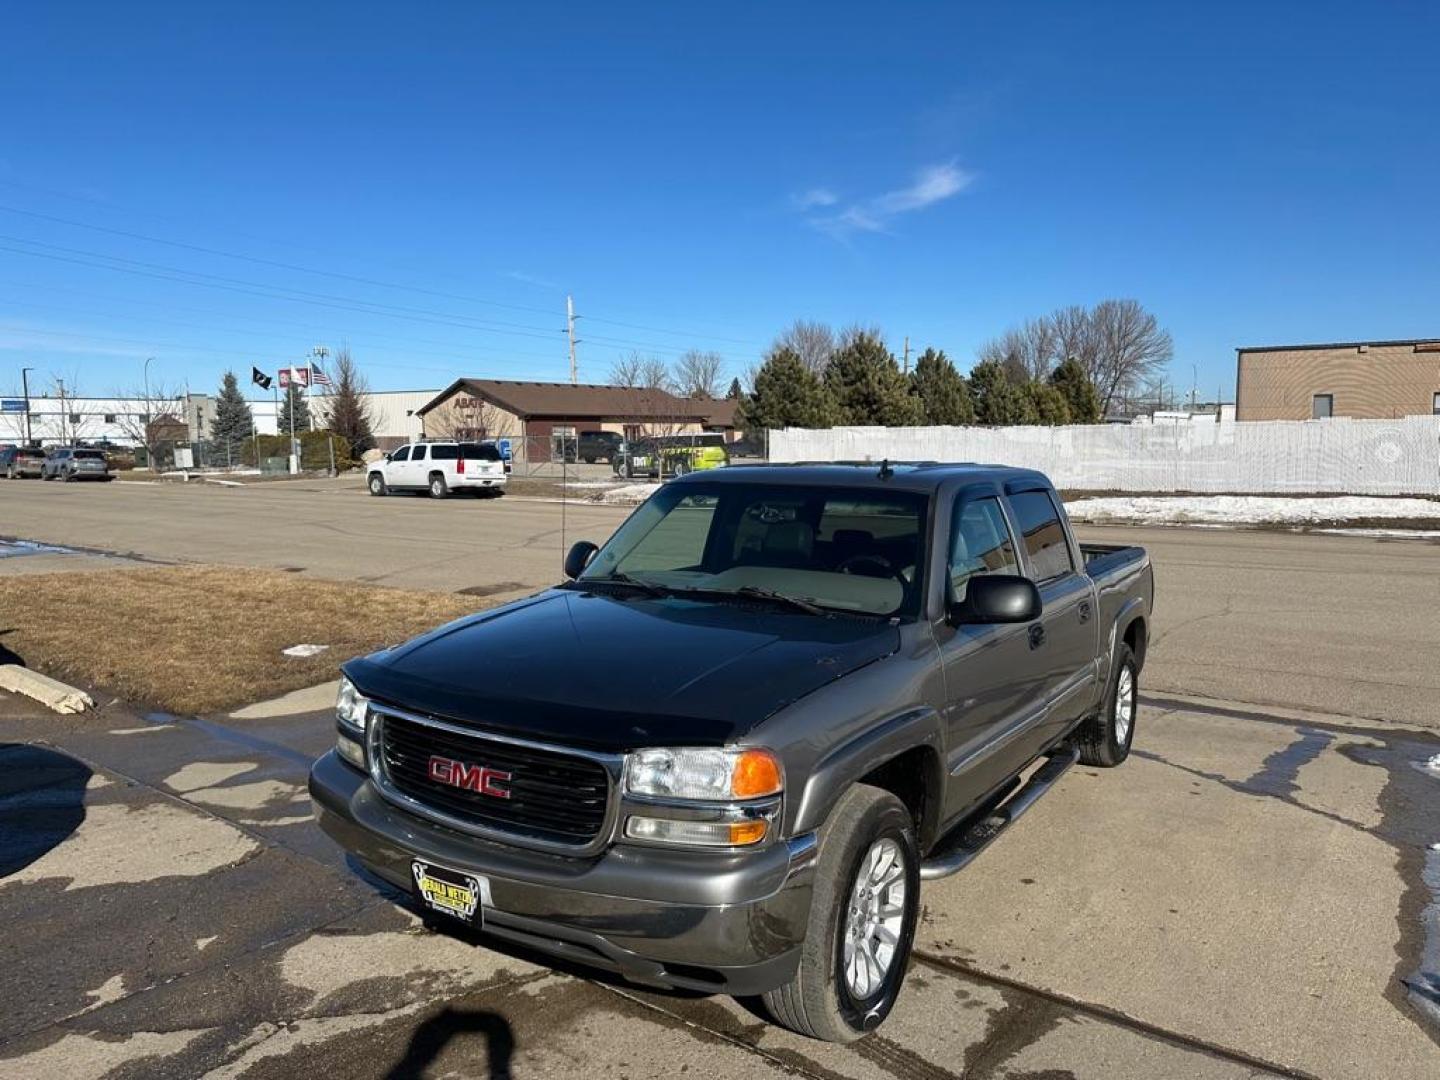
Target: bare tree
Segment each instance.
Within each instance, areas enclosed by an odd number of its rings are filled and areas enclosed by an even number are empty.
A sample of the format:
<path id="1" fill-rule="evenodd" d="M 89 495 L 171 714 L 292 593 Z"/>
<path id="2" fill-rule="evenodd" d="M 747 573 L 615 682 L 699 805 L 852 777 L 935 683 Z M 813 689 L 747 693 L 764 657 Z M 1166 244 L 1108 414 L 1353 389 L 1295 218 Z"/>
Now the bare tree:
<path id="1" fill-rule="evenodd" d="M 663 360 L 657 357 L 637 352 L 631 352 L 617 359 L 612 365 L 610 371 L 610 380 L 612 385 L 625 387 L 668 390 L 671 381 L 669 371 Z"/>
<path id="2" fill-rule="evenodd" d="M 1053 367 L 1064 358 L 1058 346 L 1058 336 L 1053 317 L 1028 320 L 1019 326 L 1008 330 L 998 338 L 986 342 L 979 351 L 978 358 L 980 362 L 992 362 L 1000 364 L 1013 382 L 1023 382 L 1044 379 Z"/>
<path id="3" fill-rule="evenodd" d="M 1101 301 L 1090 313 L 1096 353 L 1093 371 L 1089 372 L 1099 395 L 1103 414 L 1117 398 L 1133 393 L 1137 388 L 1161 375 L 1173 356 L 1173 344 L 1170 334 L 1160 326 L 1155 316 L 1134 299 Z"/>
<path id="4" fill-rule="evenodd" d="M 154 471 L 160 458 L 163 444 L 174 441 L 179 430 L 184 429 L 188 432 L 183 393 L 180 388 L 167 388 L 162 382 L 151 382 L 145 387 L 129 390 L 115 390 L 112 396 L 132 404 L 138 411 L 116 413 L 116 425 L 126 438 L 145 448 L 150 468 Z"/>
<path id="5" fill-rule="evenodd" d="M 720 376 L 724 361 L 720 354 L 712 351 L 702 351 L 692 349 L 684 353 L 676 362 L 673 380 L 677 393 L 681 396 L 691 398 L 717 398 L 719 393 Z"/>
<path id="6" fill-rule="evenodd" d="M 778 334 L 766 356 L 788 349 L 798 355 L 805 367 L 817 375 L 822 374 L 838 344 L 837 335 L 831 327 L 821 322 L 799 319 Z"/>

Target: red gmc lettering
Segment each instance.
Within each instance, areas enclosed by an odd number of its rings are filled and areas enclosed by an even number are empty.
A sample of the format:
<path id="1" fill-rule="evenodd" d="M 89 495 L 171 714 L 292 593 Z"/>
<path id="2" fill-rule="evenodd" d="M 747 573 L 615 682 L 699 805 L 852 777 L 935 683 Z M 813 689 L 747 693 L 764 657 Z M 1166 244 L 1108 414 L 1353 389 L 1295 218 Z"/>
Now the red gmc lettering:
<path id="1" fill-rule="evenodd" d="M 484 766 L 474 765 L 436 755 L 428 759 L 428 777 L 435 782 L 476 792 L 487 796 L 506 799 L 511 798 L 511 791 L 499 785 L 511 779 L 512 773 Z"/>

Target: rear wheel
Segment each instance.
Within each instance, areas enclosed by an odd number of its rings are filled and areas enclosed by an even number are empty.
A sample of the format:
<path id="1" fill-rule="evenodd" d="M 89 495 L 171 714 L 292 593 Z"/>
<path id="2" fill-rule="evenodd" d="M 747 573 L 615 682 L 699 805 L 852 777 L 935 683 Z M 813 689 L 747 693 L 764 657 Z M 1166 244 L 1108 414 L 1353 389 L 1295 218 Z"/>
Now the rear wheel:
<path id="1" fill-rule="evenodd" d="M 1082 763 L 1099 767 L 1113 767 L 1123 762 L 1128 755 L 1133 741 L 1138 704 L 1138 664 L 1129 646 L 1121 642 L 1117 647 L 1112 673 L 1100 712 L 1084 721 L 1076 734 Z"/>
<path id="2" fill-rule="evenodd" d="M 428 489 L 430 497 L 434 499 L 443 499 L 447 497 L 449 493 L 448 486 L 443 475 L 439 473 L 435 473 L 430 476 Z"/>
<path id="3" fill-rule="evenodd" d="M 800 1033 L 827 1041 L 850 1042 L 877 1028 L 898 999 L 914 936 L 920 885 L 918 848 L 913 817 L 894 794 L 866 785 L 857 785 L 845 794 L 822 829 L 807 932 L 797 972 L 791 982 L 764 995 L 765 1004 L 776 1021 Z"/>
<path id="4" fill-rule="evenodd" d="M 369 475 L 368 482 L 368 486 L 370 494 L 377 497 L 387 495 L 387 490 L 384 478 L 382 474 L 378 472 L 374 472 Z"/>

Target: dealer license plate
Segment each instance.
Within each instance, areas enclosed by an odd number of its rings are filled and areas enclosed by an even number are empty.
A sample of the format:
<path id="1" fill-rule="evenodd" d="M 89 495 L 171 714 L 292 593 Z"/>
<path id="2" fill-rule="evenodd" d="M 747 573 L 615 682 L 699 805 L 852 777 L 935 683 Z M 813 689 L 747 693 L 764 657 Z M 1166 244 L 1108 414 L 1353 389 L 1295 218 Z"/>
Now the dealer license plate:
<path id="1" fill-rule="evenodd" d="M 435 865 L 419 860 L 413 860 L 412 869 L 419 898 L 427 907 L 478 926 L 483 923 L 483 910 L 487 882 L 479 876 Z"/>

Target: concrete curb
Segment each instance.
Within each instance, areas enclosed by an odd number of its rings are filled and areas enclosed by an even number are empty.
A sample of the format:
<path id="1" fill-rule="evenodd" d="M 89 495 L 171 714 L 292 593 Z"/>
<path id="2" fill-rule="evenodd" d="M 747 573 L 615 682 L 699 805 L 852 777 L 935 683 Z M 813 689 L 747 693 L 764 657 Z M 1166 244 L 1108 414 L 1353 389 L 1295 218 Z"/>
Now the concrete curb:
<path id="1" fill-rule="evenodd" d="M 37 701 L 60 714 L 75 714 L 94 707 L 94 701 L 85 693 L 44 675 L 16 665 L 0 665 L 0 688 L 18 693 Z"/>

